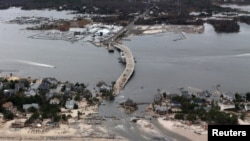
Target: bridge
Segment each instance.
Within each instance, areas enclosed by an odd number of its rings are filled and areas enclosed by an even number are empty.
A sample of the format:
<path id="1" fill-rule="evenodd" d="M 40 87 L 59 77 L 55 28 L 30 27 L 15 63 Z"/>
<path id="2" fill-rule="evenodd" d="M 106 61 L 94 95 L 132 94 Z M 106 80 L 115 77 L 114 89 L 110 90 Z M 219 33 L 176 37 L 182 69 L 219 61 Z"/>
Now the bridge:
<path id="1" fill-rule="evenodd" d="M 128 25 L 124 27 L 114 35 L 103 42 L 103 44 L 107 45 L 108 46 L 108 50 L 110 51 L 114 50 L 112 48 L 113 46 L 123 52 L 125 59 L 126 66 L 123 72 L 120 76 L 115 83 L 113 87 L 113 93 L 114 95 L 118 95 L 123 88 L 124 88 L 126 84 L 132 76 L 134 72 L 135 68 L 135 61 L 132 53 L 130 49 L 126 46 L 122 44 L 119 44 L 115 41 L 120 38 L 120 36 L 130 30 L 133 26 L 136 21 L 140 18 L 144 17 L 149 12 L 150 8 L 148 8 L 140 15 L 135 17 Z"/>
<path id="2" fill-rule="evenodd" d="M 112 92 L 116 95 L 118 95 L 132 76 L 134 72 L 135 68 L 135 61 L 131 51 L 127 46 L 120 44 L 113 44 L 113 46 L 117 48 L 122 52 L 123 52 L 123 53 L 125 57 L 125 61 L 126 65 L 124 70 L 122 74 L 120 76 L 115 83 L 113 87 L 114 91 Z"/>

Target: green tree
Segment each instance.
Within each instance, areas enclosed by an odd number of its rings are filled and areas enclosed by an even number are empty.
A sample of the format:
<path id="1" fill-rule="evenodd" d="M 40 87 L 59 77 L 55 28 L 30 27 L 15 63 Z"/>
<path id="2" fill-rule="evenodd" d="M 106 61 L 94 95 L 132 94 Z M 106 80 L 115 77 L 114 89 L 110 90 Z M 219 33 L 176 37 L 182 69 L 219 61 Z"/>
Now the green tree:
<path id="1" fill-rule="evenodd" d="M 188 114 L 186 118 L 188 120 L 194 122 L 196 119 L 196 114 Z"/>
<path id="2" fill-rule="evenodd" d="M 186 115 L 182 113 L 178 113 L 176 114 L 175 115 L 175 119 L 182 120 L 186 119 L 185 118 L 184 116 Z"/>
<path id="3" fill-rule="evenodd" d="M 75 109 L 78 109 L 78 105 L 76 104 L 75 103 L 73 108 Z"/>
<path id="4" fill-rule="evenodd" d="M 165 100 L 167 96 L 166 92 L 163 92 L 163 96 Z"/>
<path id="5" fill-rule="evenodd" d="M 67 121 L 68 119 L 66 115 L 64 113 L 61 118 L 63 121 Z"/>
<path id="6" fill-rule="evenodd" d="M 4 119 L 9 120 L 13 120 L 14 118 L 14 114 L 13 113 L 9 111 L 4 111 L 6 112 L 3 112 Z"/>
<path id="7" fill-rule="evenodd" d="M 241 102 L 242 96 L 240 94 L 236 93 L 235 96 L 235 102 Z"/>
<path id="8" fill-rule="evenodd" d="M 250 92 L 247 92 L 246 95 L 246 100 L 249 101 L 250 101 Z"/>

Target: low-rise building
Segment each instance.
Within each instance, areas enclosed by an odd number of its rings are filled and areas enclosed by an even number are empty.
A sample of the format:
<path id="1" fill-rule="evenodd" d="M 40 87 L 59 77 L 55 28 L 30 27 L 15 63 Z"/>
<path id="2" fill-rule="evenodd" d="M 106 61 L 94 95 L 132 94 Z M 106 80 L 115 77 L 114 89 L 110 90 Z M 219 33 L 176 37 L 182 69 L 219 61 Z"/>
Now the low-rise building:
<path id="1" fill-rule="evenodd" d="M 3 104 L 2 107 L 6 110 L 11 111 L 13 108 L 13 103 L 11 102 L 7 102 Z"/>
<path id="2" fill-rule="evenodd" d="M 23 108 L 24 110 L 28 110 L 29 108 L 34 107 L 35 109 L 39 109 L 39 104 L 35 103 L 31 103 L 33 104 L 23 104 Z"/>
<path id="3" fill-rule="evenodd" d="M 48 103 L 53 104 L 57 104 L 57 106 L 60 102 L 61 101 L 57 98 L 50 99 L 50 102 Z"/>

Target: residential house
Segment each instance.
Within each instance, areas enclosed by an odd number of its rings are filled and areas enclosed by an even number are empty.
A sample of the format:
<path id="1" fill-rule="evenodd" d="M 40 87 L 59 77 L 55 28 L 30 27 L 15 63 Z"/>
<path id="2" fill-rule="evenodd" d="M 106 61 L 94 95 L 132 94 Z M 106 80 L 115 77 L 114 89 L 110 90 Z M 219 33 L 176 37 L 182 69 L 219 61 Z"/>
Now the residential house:
<path id="1" fill-rule="evenodd" d="M 37 90 L 31 89 L 26 91 L 25 92 L 25 96 L 27 97 L 31 96 L 35 96 L 37 94 Z"/>
<path id="2" fill-rule="evenodd" d="M 5 89 L 3 93 L 4 93 L 4 95 L 10 96 L 15 94 L 15 90 L 13 89 Z"/>
<path id="3" fill-rule="evenodd" d="M 49 92 L 50 88 L 50 83 L 48 81 L 44 80 L 43 80 L 41 84 L 39 85 L 38 90 L 41 92 Z"/>
<path id="4" fill-rule="evenodd" d="M 48 103 L 53 104 L 57 104 L 57 106 L 60 102 L 61 101 L 57 98 L 50 99 L 50 102 Z"/>
<path id="5" fill-rule="evenodd" d="M 3 104 L 2 107 L 6 110 L 11 111 L 13 108 L 13 103 L 11 102 L 7 102 Z"/>
<path id="6" fill-rule="evenodd" d="M 54 95 L 54 93 L 49 92 L 45 94 L 45 96 L 47 100 L 53 97 Z"/>
<path id="7" fill-rule="evenodd" d="M 155 107 L 155 112 L 161 115 L 165 115 L 168 111 L 170 108 L 166 106 L 159 106 Z"/>
<path id="8" fill-rule="evenodd" d="M 19 92 L 21 90 L 25 88 L 25 87 L 24 83 L 18 82 L 20 83 L 15 83 L 15 92 Z"/>
<path id="9" fill-rule="evenodd" d="M 250 105 L 248 104 L 244 104 L 244 107 L 245 111 L 249 112 L 250 110 Z"/>
<path id="10" fill-rule="evenodd" d="M 104 85 L 101 86 L 99 91 L 102 92 L 106 92 L 111 90 L 111 87 Z"/>
<path id="11" fill-rule="evenodd" d="M 23 108 L 24 110 L 28 110 L 29 108 L 34 107 L 35 109 L 39 109 L 39 104 L 35 103 L 31 103 L 33 104 L 23 104 Z"/>
<path id="12" fill-rule="evenodd" d="M 193 93 L 188 92 L 190 91 L 185 90 L 181 90 L 181 95 L 186 98 L 191 98 L 192 94 Z"/>
<path id="13" fill-rule="evenodd" d="M 76 102 L 72 99 L 73 100 L 67 100 L 65 106 L 67 109 L 74 109 L 74 105 L 78 103 Z"/>
<path id="14" fill-rule="evenodd" d="M 38 88 L 40 91 L 45 92 L 49 92 L 50 89 L 57 86 L 58 81 L 54 78 L 44 78 Z"/>
<path id="15" fill-rule="evenodd" d="M 71 91 L 73 87 L 73 84 L 71 83 L 67 83 L 66 82 L 65 87 L 64 95 L 69 96 L 71 96 Z"/>
<path id="16" fill-rule="evenodd" d="M 171 100 L 170 105 L 172 108 L 175 107 L 181 107 L 181 103 L 177 101 L 172 101 Z"/>

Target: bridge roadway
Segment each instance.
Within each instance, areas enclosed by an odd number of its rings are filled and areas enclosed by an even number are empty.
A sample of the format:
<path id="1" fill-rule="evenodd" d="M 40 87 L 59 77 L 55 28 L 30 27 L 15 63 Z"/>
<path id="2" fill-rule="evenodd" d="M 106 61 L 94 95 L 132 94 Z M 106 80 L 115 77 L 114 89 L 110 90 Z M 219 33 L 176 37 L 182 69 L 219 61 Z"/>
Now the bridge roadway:
<path id="1" fill-rule="evenodd" d="M 119 49 L 124 53 L 126 64 L 125 68 L 123 72 L 117 80 L 114 85 L 113 89 L 114 89 L 113 93 L 115 94 L 113 95 L 118 95 L 132 76 L 134 72 L 135 68 L 135 61 L 131 51 L 127 46 L 120 44 L 115 43 L 114 45 L 113 43 L 113 46 Z"/>
<path id="2" fill-rule="evenodd" d="M 129 48 L 124 45 L 120 44 L 119 44 L 115 41 L 117 40 L 119 36 L 128 31 L 133 27 L 134 23 L 140 18 L 145 16 L 149 12 L 150 8 L 148 8 L 140 15 L 135 17 L 135 19 L 128 24 L 128 25 L 124 27 L 113 36 L 108 39 L 102 43 L 108 45 L 108 49 L 112 49 L 110 47 L 114 46 L 115 47 L 119 49 L 124 53 L 126 64 L 126 66 L 123 72 L 120 76 L 115 83 L 113 87 L 113 93 L 114 95 L 118 95 L 123 88 L 124 88 L 126 84 L 132 76 L 134 72 L 135 68 L 135 63 L 133 55 Z"/>

